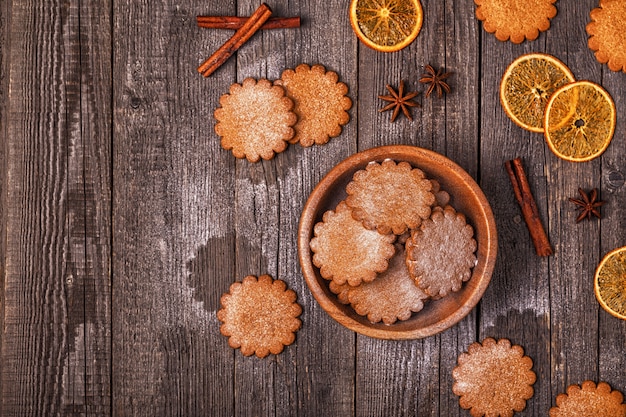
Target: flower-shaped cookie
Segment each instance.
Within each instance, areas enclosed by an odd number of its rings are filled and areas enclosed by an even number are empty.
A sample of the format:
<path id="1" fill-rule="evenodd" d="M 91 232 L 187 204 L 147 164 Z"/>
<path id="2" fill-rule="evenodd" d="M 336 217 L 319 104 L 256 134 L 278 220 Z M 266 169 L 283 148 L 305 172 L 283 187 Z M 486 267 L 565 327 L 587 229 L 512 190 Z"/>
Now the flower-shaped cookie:
<path id="1" fill-rule="evenodd" d="M 354 219 L 348 206 L 343 201 L 337 206 L 335 211 L 330 210 L 323 214 L 323 220 L 314 226 L 315 237 L 310 241 L 310 247 L 313 252 L 313 263 L 320 269 L 320 273 L 325 279 L 332 280 L 339 285 L 347 283 L 354 286 L 359 284 L 363 281 L 368 282 L 376 279 L 376 274 L 387 269 L 389 260 L 395 252 L 394 245 L 395 236 L 390 234 L 384 235 L 374 231 L 366 229 L 361 222 Z"/>
<path id="2" fill-rule="evenodd" d="M 624 398 L 621 392 L 616 390 L 612 391 L 610 386 L 606 382 L 601 382 L 596 385 L 593 381 L 584 381 L 581 387 L 575 384 L 567 387 L 567 394 L 559 394 L 556 399 L 557 406 L 549 409 L 549 417 L 626 417 L 626 404 L 623 403 Z"/>
<path id="3" fill-rule="evenodd" d="M 461 287 L 463 282 L 469 280 L 471 272 L 477 261 L 475 253 L 477 245 L 473 235 L 473 228 L 467 223 L 464 215 L 455 211 L 452 207 L 448 206 L 443 209 L 439 207 L 433 210 L 431 217 L 423 222 L 419 229 L 414 230 L 406 243 L 406 261 L 408 269 L 416 284 L 430 296 L 436 298 L 443 297 L 451 291 L 458 291 Z"/>
<path id="4" fill-rule="evenodd" d="M 384 234 L 392 232 L 399 236 L 408 229 L 417 228 L 431 213 L 431 207 L 435 202 L 435 197 L 431 190 L 433 185 L 420 169 L 414 168 L 407 162 L 401 162 L 397 164 L 388 158 L 381 163 L 370 162 L 365 169 L 357 171 L 346 188 L 347 195 L 346 203 L 352 210 L 352 214 L 355 219 L 362 221 L 364 226 L 369 229 L 375 229 Z"/>
<path id="5" fill-rule="evenodd" d="M 367 317 L 371 322 L 376 323 L 382 320 L 386 325 L 392 324 L 399 320 L 406 320 L 410 318 L 413 312 L 421 311 L 428 296 L 414 284 L 404 261 L 404 249 L 398 244 L 396 255 L 390 260 L 388 269 L 380 274 L 374 281 L 362 283 L 355 287 L 347 288 L 349 302 L 357 313 Z"/>
<path id="6" fill-rule="evenodd" d="M 348 291 L 351 287 L 346 281 L 344 284 L 338 284 L 334 281 L 330 281 L 329 285 L 329 289 L 330 289 L 332 293 L 336 295 L 339 302 L 343 304 L 349 304 Z"/>
<path id="7" fill-rule="evenodd" d="M 450 202 L 450 195 L 446 191 L 441 189 L 440 183 L 437 180 L 431 179 L 432 188 L 432 192 L 435 196 L 435 205 L 441 207 L 447 206 Z"/>
<path id="8" fill-rule="evenodd" d="M 557 0 L 474 0 L 477 6 L 476 13 L 477 18 L 483 22 L 483 26 L 486 32 L 495 33 L 496 38 L 501 41 L 506 41 L 510 39 L 512 43 L 522 43 L 524 39 L 533 40 L 539 36 L 539 32 L 548 30 L 550 26 L 550 19 L 556 16 L 557 10 L 553 4 Z"/>
<path id="9" fill-rule="evenodd" d="M 310 66 L 306 64 L 301 64 L 294 69 L 285 70 L 281 75 L 281 79 L 275 81 L 275 84 L 283 86 L 286 90 L 288 95 L 295 103 L 294 111 L 298 117 L 298 122 L 294 127 L 296 134 L 289 142 L 293 144 L 299 142 L 303 147 L 308 147 L 314 144 L 326 144 L 330 138 L 338 136 L 342 130 L 342 126 L 349 122 L 349 115 L 347 111 L 353 106 L 350 98 L 346 96 L 348 89 L 347 85 L 338 81 L 338 74 L 332 71 L 326 71 L 325 67 L 321 65 Z"/>
<path id="10" fill-rule="evenodd" d="M 254 354 L 261 359 L 271 353 L 278 354 L 283 351 L 284 346 L 289 345 L 295 341 L 295 333 L 301 326 L 300 316 L 302 309 L 296 301 L 296 295 L 294 291 L 286 288 L 285 282 L 278 280 L 274 280 L 268 275 L 261 275 L 258 279 L 254 276 L 246 276 L 242 282 L 232 283 L 229 293 L 223 294 L 221 298 L 222 307 L 217 313 L 217 318 L 223 323 L 220 330 L 223 335 L 229 337 L 228 342 L 232 348 L 240 348 L 243 355 L 248 356 Z"/>
<path id="11" fill-rule="evenodd" d="M 214 117 L 219 121 L 215 126 L 215 131 L 221 138 L 221 144 L 224 149 L 231 150 L 234 156 L 238 158 L 246 158 L 251 162 L 256 162 L 261 158 L 270 159 L 277 153 L 284 151 L 288 145 L 287 141 L 293 137 L 295 130 L 291 127 L 297 122 L 297 116 L 292 110 L 294 104 L 292 100 L 285 96 L 285 91 L 282 87 L 273 85 L 270 81 L 263 79 L 257 81 L 251 78 L 246 78 L 241 85 L 236 83 L 230 87 L 230 93 L 221 96 L 220 103 L 221 107 L 215 110 Z"/>
<path id="12" fill-rule="evenodd" d="M 536 375 L 532 370 L 533 363 L 520 346 L 511 346 L 510 340 L 502 339 L 497 341 L 492 338 L 487 338 L 481 343 L 474 343 L 468 347 L 468 353 L 462 353 L 458 359 L 458 366 L 453 370 L 452 375 L 455 381 L 452 389 L 454 393 L 460 397 L 459 402 L 461 407 L 470 410 L 470 414 L 474 417 L 486 416 L 491 417 L 512 417 L 515 411 L 520 411 L 525 408 L 527 400 L 533 396 L 534 391 L 532 386 L 536 380 Z"/>
<path id="13" fill-rule="evenodd" d="M 624 23 L 626 20 L 626 3 L 622 0 L 600 0 L 599 7 L 594 9 L 590 13 L 591 21 L 586 28 L 587 32 L 590 36 L 588 43 L 589 48 L 595 52 L 596 59 L 602 64 L 607 63 L 610 70 L 615 71 L 622 71 L 626 72 L 626 30 L 624 30 Z"/>

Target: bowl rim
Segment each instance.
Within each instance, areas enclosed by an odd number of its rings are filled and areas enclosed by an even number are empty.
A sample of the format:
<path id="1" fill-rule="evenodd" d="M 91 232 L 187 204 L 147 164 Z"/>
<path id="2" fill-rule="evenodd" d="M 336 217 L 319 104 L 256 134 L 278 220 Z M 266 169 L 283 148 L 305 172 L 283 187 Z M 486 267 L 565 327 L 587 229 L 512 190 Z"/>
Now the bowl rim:
<path id="1" fill-rule="evenodd" d="M 303 208 L 298 228 L 297 244 L 299 261 L 306 284 L 319 305 L 336 321 L 349 329 L 361 334 L 375 338 L 396 340 L 421 338 L 437 334 L 451 327 L 463 319 L 475 307 L 482 297 L 491 279 L 495 264 L 498 244 L 495 220 L 491 207 L 482 190 L 472 177 L 460 166 L 445 156 L 430 150 L 410 145 L 386 145 L 358 152 L 341 161 L 326 174 L 313 189 Z M 473 270 L 472 279 L 477 271 L 481 274 L 477 285 L 471 287 L 468 299 L 449 315 L 436 322 L 424 327 L 403 330 L 379 328 L 366 325 L 345 314 L 334 301 L 330 300 L 321 285 L 316 274 L 309 245 L 316 219 L 317 208 L 325 196 L 328 186 L 338 180 L 349 170 L 373 161 L 381 161 L 388 158 L 398 161 L 405 160 L 407 154 L 418 158 L 431 160 L 433 163 L 443 165 L 456 175 L 468 188 L 473 197 L 479 202 L 479 214 L 484 220 L 487 226 L 482 232 L 486 235 L 487 246 L 479 248 L 484 254 L 485 262 L 480 271 Z"/>

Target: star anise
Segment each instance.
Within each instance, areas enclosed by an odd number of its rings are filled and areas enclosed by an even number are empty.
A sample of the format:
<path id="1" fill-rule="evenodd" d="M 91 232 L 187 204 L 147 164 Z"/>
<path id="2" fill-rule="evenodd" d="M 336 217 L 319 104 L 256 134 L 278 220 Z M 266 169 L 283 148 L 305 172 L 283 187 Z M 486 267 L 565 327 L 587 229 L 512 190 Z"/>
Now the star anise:
<path id="1" fill-rule="evenodd" d="M 442 96 L 444 91 L 449 94 L 451 90 L 450 87 L 445 80 L 454 73 L 452 72 L 444 72 L 444 68 L 440 68 L 437 72 L 431 65 L 427 64 L 425 68 L 426 73 L 421 76 L 423 77 L 419 79 L 419 82 L 426 84 L 430 84 L 425 94 L 426 97 L 429 97 L 432 92 L 436 89 L 438 97 Z"/>
<path id="2" fill-rule="evenodd" d="M 588 195 L 581 187 L 577 190 L 583 199 L 579 199 L 569 198 L 569 201 L 577 205 L 580 212 L 576 220 L 577 224 L 585 218 L 589 220 L 591 219 L 592 215 L 596 216 L 597 218 L 601 218 L 599 207 L 606 203 L 603 201 L 597 201 L 598 195 L 598 191 L 595 187 Z"/>
<path id="3" fill-rule="evenodd" d="M 378 111 L 380 112 L 388 111 L 393 108 L 394 110 L 391 118 L 391 122 L 394 122 L 401 110 L 409 120 L 413 120 L 408 107 L 419 107 L 419 104 L 411 100 L 419 94 L 419 92 L 411 92 L 404 95 L 404 81 L 401 81 L 397 93 L 390 85 L 386 85 L 387 90 L 390 92 L 391 96 L 386 96 L 378 95 L 379 98 L 390 103 Z"/>

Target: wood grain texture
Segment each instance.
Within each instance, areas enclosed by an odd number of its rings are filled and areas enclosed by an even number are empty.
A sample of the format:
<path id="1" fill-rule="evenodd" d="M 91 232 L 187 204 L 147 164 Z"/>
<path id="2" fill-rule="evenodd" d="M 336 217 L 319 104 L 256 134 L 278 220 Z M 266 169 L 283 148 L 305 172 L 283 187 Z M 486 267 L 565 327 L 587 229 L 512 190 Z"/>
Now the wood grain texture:
<path id="1" fill-rule="evenodd" d="M 285 282 L 295 290 L 304 309 L 302 317 L 304 325 L 296 337 L 296 343 L 274 360 L 259 363 L 258 359 L 245 359 L 236 353 L 238 369 L 236 384 L 242 390 L 235 395 L 236 410 L 243 415 L 272 415 L 283 413 L 289 415 L 350 415 L 353 409 L 354 337 L 350 332 L 343 330 L 321 311 L 306 288 L 297 261 L 296 235 L 300 212 L 309 193 L 322 175 L 344 156 L 348 155 L 355 131 L 352 123 L 345 127 L 341 135 L 322 147 L 303 148 L 299 145 L 290 145 L 288 149 L 271 160 L 256 164 L 238 160 L 236 174 L 238 183 L 236 201 L 237 244 L 239 279 L 248 273 L 269 273 Z M 322 4 L 301 4 L 299 8 L 284 2 L 271 4 L 276 16 L 301 15 L 303 22 L 299 30 L 264 31 L 238 52 L 237 61 L 237 79 L 240 83 L 246 77 L 277 79 L 287 68 L 294 68 L 301 63 L 324 65 L 329 70 L 336 71 L 351 90 L 355 82 L 350 70 L 354 59 L 351 48 L 342 48 L 339 43 L 347 38 L 347 17 L 332 13 L 342 6 L 335 1 Z M 249 14 L 254 7 L 254 2 L 243 2 L 238 9 L 239 16 Z M 329 45 L 323 30 L 335 32 L 339 35 Z M 329 340 L 326 330 L 329 326 L 337 329 Z M 329 151 L 333 158 L 325 158 Z M 251 401 L 263 397 L 265 401 Z"/>
<path id="2" fill-rule="evenodd" d="M 194 68 L 225 40 L 195 27 L 195 15 L 208 13 L 195 2 L 116 2 L 113 7 L 114 57 L 113 73 L 114 89 L 113 183 L 117 185 L 113 200 L 113 269 L 116 283 L 113 288 L 113 380 L 113 414 L 139 416 L 233 415 L 234 374 L 233 352 L 221 337 L 215 313 L 219 307 L 219 296 L 227 291 L 235 272 L 234 232 L 232 227 L 235 187 L 233 156 L 222 151 L 212 134 L 212 111 L 217 105 L 222 85 L 230 85 L 235 61 L 230 61 L 206 81 Z M 232 14 L 236 11 L 227 4 L 213 4 L 215 14 Z"/>
<path id="3" fill-rule="evenodd" d="M 593 273 L 604 253 L 626 244 L 626 149 L 624 143 L 625 76 L 598 63 L 587 46 L 585 27 L 598 0 L 560 1 L 550 29 L 534 41 L 516 45 L 495 40 L 475 17 L 475 2 L 423 0 L 424 22 L 419 38 L 404 50 L 387 55 L 362 46 L 350 28 L 346 1 L 278 0 L 270 4 L 274 16 L 301 16 L 301 28 L 259 31 L 207 80 L 195 68 L 227 40 L 233 31 L 197 28 L 196 15 L 250 15 L 260 4 L 251 0 L 207 2 L 162 0 L 158 1 L 14 0 L 0 3 L 0 393 L 0 416 L 412 416 L 467 416 L 452 391 L 452 372 L 458 357 L 473 342 L 489 336 L 520 344 L 534 361 L 535 393 L 520 416 L 543 416 L 567 386 L 587 379 L 602 380 L 626 394 L 626 323 L 601 310 L 593 293 Z M 325 313 L 306 286 L 298 261 L 297 237 L 300 214 L 311 191 L 332 167 L 355 152 L 388 144 L 409 144 L 431 149 L 455 161 L 480 183 L 495 214 L 500 243 L 493 279 L 477 308 L 451 329 L 426 339 L 397 341 L 371 339 L 348 330 Z M 230 85 L 248 77 L 274 79 L 300 63 L 323 64 L 347 84 L 354 104 L 342 134 L 323 146 L 292 145 L 271 160 L 252 164 L 221 148 L 213 114 Z M 548 150 L 542 135 L 521 130 L 504 113 L 498 99 L 500 78 L 510 61 L 526 52 L 547 52 L 566 62 L 576 77 L 601 83 L 615 99 L 618 116 L 614 141 L 599 159 L 579 164 L 559 160 Z M 222 294 L 244 276 L 266 274 L 285 281 L 297 294 L 303 324 L 294 343 L 277 356 L 247 357 L 229 347 L 216 316 Z M 537 258 L 502 163 L 521 156 L 555 253 L 549 258 Z M 379 113 L 386 83 L 396 87 L 402 79 L 409 90 L 421 90 L 411 123 L 402 115 L 392 124 L 389 113 Z M 576 208 L 566 200 L 580 188 L 599 188 L 603 218 L 575 224 Z M 423 98 L 424 86 L 417 82 L 426 63 L 452 71 L 450 95 Z"/>
<path id="4" fill-rule="evenodd" d="M 470 3 L 423 1 L 424 19 L 422 31 L 414 43 L 397 54 L 379 54 L 360 44 L 359 55 L 359 107 L 363 108 L 359 122 L 359 150 L 385 144 L 411 144 L 440 152 L 459 164 L 477 179 L 479 139 L 478 130 L 478 96 L 470 84 L 477 78 L 478 44 L 478 31 L 474 21 L 470 19 L 460 20 L 456 16 L 472 16 L 474 4 Z M 378 415 L 368 410 L 392 409 L 391 415 L 454 415 L 459 413 L 458 403 L 451 391 L 450 374 L 456 363 L 456 354 L 450 354 L 450 346 L 461 347 L 469 345 L 474 339 L 475 315 L 470 315 L 463 322 L 447 331 L 443 335 L 405 344 L 379 342 L 362 337 L 359 341 L 363 351 L 374 350 L 370 355 L 357 354 L 358 377 L 357 382 L 357 415 Z M 412 110 L 413 122 L 401 116 L 391 124 L 389 113 L 374 113 L 383 104 L 376 96 L 385 93 L 386 83 L 398 88 L 400 80 L 404 80 L 409 91 L 423 91 L 417 100 L 423 106 Z M 449 80 L 453 92 L 440 99 L 433 95 L 427 98 L 422 95 L 426 88 L 418 82 L 426 63 L 455 73 Z M 385 378 L 412 381 L 406 389 L 403 383 L 384 383 Z M 412 358 L 407 363 L 399 358 Z M 447 22 L 456 22 L 448 27 Z M 456 111 L 445 111 L 452 107 Z"/>
<path id="5" fill-rule="evenodd" d="M 626 199 L 626 164 L 626 148 L 623 144 L 626 133 L 626 122 L 623 117 L 618 117 L 613 141 L 601 158 L 601 176 L 595 184 L 599 184 L 600 199 L 607 202 L 602 206 L 602 221 L 600 225 L 600 241 L 597 254 L 592 260 L 598 264 L 607 253 L 616 248 L 626 246 L 626 208 L 623 203 Z M 625 386 L 626 357 L 623 353 L 626 349 L 626 321 L 619 320 L 599 308 L 599 325 L 598 329 L 599 345 L 598 351 L 599 359 L 598 380 L 606 381 L 614 388 Z M 623 93 L 624 89 L 624 78 L 621 73 L 614 73 L 603 65 L 601 77 L 602 84 L 612 96 L 618 109 L 625 109 L 626 103 Z"/>
<path id="6" fill-rule="evenodd" d="M 94 20 L 90 17 L 102 11 L 86 6 L 82 10 L 77 2 L 15 2 L 4 22 L 9 25 L 5 44 L 9 52 L 7 114 L 3 178 L 6 182 L 4 235 L 6 244 L 3 254 L 6 261 L 2 380 L 2 415 L 110 415 L 110 272 L 109 268 L 110 226 L 110 156 L 107 151 L 110 140 L 110 69 L 108 9 L 104 3 L 105 19 Z M 99 118 L 88 118 L 88 114 L 98 114 Z M 93 47 L 97 44 L 103 47 L 97 51 Z"/>
<path id="7" fill-rule="evenodd" d="M 550 265 L 551 339 L 551 359 L 553 396 L 563 391 L 570 384 L 580 383 L 586 379 L 598 379 L 599 367 L 598 304 L 593 293 L 593 275 L 598 261 L 600 237 L 600 222 L 575 223 L 575 213 L 568 198 L 576 195 L 578 187 L 589 189 L 596 187 L 601 180 L 601 158 L 585 164 L 576 164 L 558 159 L 551 152 L 547 152 L 548 195 L 550 223 L 549 232 L 559 242 Z M 555 28 L 548 51 L 558 56 L 567 50 L 567 63 L 577 79 L 586 79 L 601 83 L 602 68 L 586 46 L 587 35 L 584 29 L 591 9 L 598 3 L 590 0 L 574 5 L 565 3 L 559 6 L 561 22 L 567 19 L 583 23 L 570 27 L 564 23 L 555 22 Z"/>
<path id="8" fill-rule="evenodd" d="M 358 95 L 357 66 L 357 41 L 349 25 L 345 2 L 333 0 L 326 2 L 315 2 L 303 3 L 292 12 L 302 15 L 304 22 L 300 31 L 290 32 L 291 40 L 288 44 L 294 45 L 293 51 L 288 52 L 286 63 L 288 68 L 295 68 L 299 63 L 320 64 L 337 73 L 340 81 L 346 83 L 354 106 L 349 110 L 350 122 L 344 126 L 341 135 L 331 139 L 326 145 L 307 148 L 298 148 L 288 161 L 291 166 L 289 189 L 299 190 L 298 200 L 284 208 L 285 214 L 291 211 L 293 216 L 289 244 L 286 248 L 295 257 L 297 253 L 296 246 L 297 224 L 303 206 L 313 188 L 333 166 L 357 150 L 357 131 L 359 110 L 356 104 Z M 328 415 L 354 415 L 356 407 L 354 382 L 356 377 L 355 359 L 356 355 L 355 335 L 331 319 L 314 300 L 304 282 L 299 266 L 294 262 L 292 271 L 297 279 L 299 294 L 303 295 L 304 309 L 304 326 L 298 337 L 298 365 L 296 379 L 298 390 L 298 414 L 305 416 Z"/>
<path id="9" fill-rule="evenodd" d="M 600 159 L 586 164 L 575 164 L 560 160 L 547 149 L 542 136 L 523 131 L 509 122 L 500 107 L 487 104 L 483 109 L 482 139 L 493 140 L 484 147 L 483 167 L 491 161 L 501 162 L 510 157 L 522 155 L 536 197 L 551 240 L 555 246 L 555 255 L 545 259 L 537 258 L 529 245 L 530 240 L 519 215 L 519 208 L 513 206 L 512 192 L 501 174 L 495 186 L 485 188 L 499 218 L 502 254 L 509 255 L 499 263 L 502 269 L 496 271 L 493 284 L 483 300 L 481 315 L 486 336 L 508 337 L 525 347 L 527 354 L 532 357 L 538 378 L 535 388 L 535 395 L 522 415 L 541 415 L 567 385 L 581 382 L 585 379 L 597 379 L 600 354 L 597 347 L 604 345 L 598 331 L 598 306 L 593 296 L 592 279 L 598 256 L 600 229 L 598 222 L 575 224 L 576 211 L 566 199 L 576 195 L 578 186 L 588 189 L 601 185 Z M 532 43 L 535 47 L 508 45 L 501 47 L 488 33 L 483 36 L 483 80 L 499 79 L 509 62 L 522 53 L 534 51 L 551 53 L 568 64 L 577 79 L 591 79 L 601 83 L 601 68 L 586 47 L 586 36 L 583 23 L 572 26 L 572 22 L 586 22 L 594 1 L 575 5 L 558 3 L 559 13 L 552 22 L 552 28 Z M 482 88 L 485 103 L 497 102 L 497 85 L 493 83 L 493 89 Z M 609 351 L 614 355 L 615 346 L 623 346 L 623 341 L 609 342 Z M 485 166 L 486 172 L 497 172 L 497 166 L 490 168 Z M 501 54 L 507 50 L 504 62 Z M 490 51 L 497 51 L 496 55 L 490 56 Z"/>
<path id="10" fill-rule="evenodd" d="M 0 50 L 0 235 L 4 238 L 0 238 L 0 322 L 4 328 L 5 303 L 6 253 L 6 229 L 7 223 L 6 214 L 7 200 L 8 196 L 7 189 L 8 180 L 7 175 L 8 135 L 8 130 L 7 126 L 9 118 L 7 105 L 9 88 L 8 76 L 10 59 L 6 45 L 9 45 L 10 23 L 10 15 L 11 9 L 8 2 L 3 2 L 0 6 L 0 45 L 4 45 Z M 0 346 L 3 346 L 4 337 L 4 332 L 0 330 Z M 4 361 L 0 360 L 0 375 L 4 372 Z M 0 377 L 0 392 L 3 392 L 3 381 Z"/>
<path id="11" fill-rule="evenodd" d="M 67 257 L 68 273 L 65 280 L 68 297 L 68 320 L 73 338 L 64 377 L 71 389 L 71 401 L 64 414 L 110 416 L 111 404 L 111 290 L 111 125 L 112 121 L 111 96 L 111 36 L 110 3 L 105 1 L 95 4 L 78 2 L 70 5 L 68 20 L 70 53 L 66 52 L 68 104 L 71 108 L 69 136 L 68 183 L 68 205 L 70 209 L 67 217 L 70 251 Z"/>

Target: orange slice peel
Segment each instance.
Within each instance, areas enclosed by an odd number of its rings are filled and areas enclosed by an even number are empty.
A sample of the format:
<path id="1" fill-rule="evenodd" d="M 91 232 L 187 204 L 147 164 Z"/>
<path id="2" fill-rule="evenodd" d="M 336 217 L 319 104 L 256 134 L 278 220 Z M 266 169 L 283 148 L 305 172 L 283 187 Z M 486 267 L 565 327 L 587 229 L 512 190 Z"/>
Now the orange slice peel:
<path id="1" fill-rule="evenodd" d="M 610 314 L 621 319 L 626 320 L 626 246 L 614 250 L 605 255 L 596 270 L 594 280 L 594 289 L 596 297 L 602 308 Z"/>
<path id="2" fill-rule="evenodd" d="M 613 99 L 607 91 L 597 84 L 589 81 L 579 81 L 563 86 L 556 91 L 549 100 L 545 110 L 544 129 L 545 138 L 551 150 L 560 158 L 574 162 L 585 162 L 596 158 L 602 154 L 610 144 L 615 130 L 616 118 L 616 109 Z"/>
<path id="3" fill-rule="evenodd" d="M 367 46 L 377 51 L 384 52 L 393 52 L 401 50 L 414 41 L 421 29 L 423 21 L 423 11 L 420 0 L 352 0 L 350 5 L 349 14 L 351 25 L 358 38 Z"/>
<path id="4" fill-rule="evenodd" d="M 544 114 L 547 103 L 552 94 L 560 87 L 574 81 L 574 76 L 565 64 L 551 55 L 540 53 L 532 53 L 520 56 L 511 63 L 503 75 L 500 86 L 500 101 L 505 112 L 510 119 L 523 129 L 539 133 L 543 132 Z"/>

